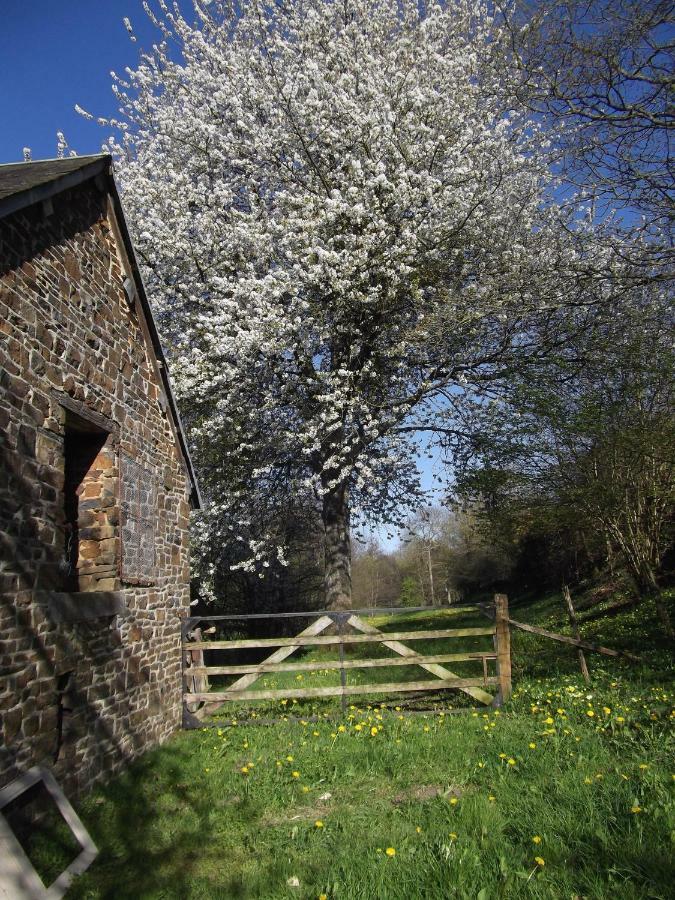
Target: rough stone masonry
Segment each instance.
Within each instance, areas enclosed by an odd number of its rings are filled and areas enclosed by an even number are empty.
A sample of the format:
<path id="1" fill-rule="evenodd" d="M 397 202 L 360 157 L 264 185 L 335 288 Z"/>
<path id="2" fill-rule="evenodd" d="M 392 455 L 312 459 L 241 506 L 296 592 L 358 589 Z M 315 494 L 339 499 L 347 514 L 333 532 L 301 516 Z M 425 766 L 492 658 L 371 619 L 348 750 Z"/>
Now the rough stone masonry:
<path id="1" fill-rule="evenodd" d="M 138 271 L 107 155 L 0 166 L 0 718 L 1 724 L 0 787 L 33 764 L 49 765 L 69 793 L 80 793 L 171 733 L 181 722 L 180 617 L 189 606 L 188 522 L 190 509 L 199 505 L 199 495 L 157 334 Z"/>

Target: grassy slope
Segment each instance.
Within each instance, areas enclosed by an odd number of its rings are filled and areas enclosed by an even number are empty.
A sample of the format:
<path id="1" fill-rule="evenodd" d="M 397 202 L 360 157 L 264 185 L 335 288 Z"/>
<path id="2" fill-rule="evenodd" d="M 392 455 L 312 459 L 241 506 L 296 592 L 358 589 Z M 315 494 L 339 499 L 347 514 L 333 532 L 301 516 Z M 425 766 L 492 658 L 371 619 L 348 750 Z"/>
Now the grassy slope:
<path id="1" fill-rule="evenodd" d="M 672 658 L 661 644 L 654 611 L 649 607 L 591 621 L 582 628 L 586 636 L 645 653 L 642 667 L 589 654 L 593 685 L 581 682 L 574 650 L 522 633 L 514 634 L 515 695 L 506 709 L 399 718 L 399 712 L 354 705 L 343 718 L 322 719 L 340 711 L 337 703 L 295 706 L 303 720 L 266 727 L 228 718 L 215 730 L 183 733 L 136 763 L 124 777 L 97 791 L 82 804 L 81 813 L 102 851 L 98 860 L 71 890 L 69 897 L 166 898 L 302 897 L 359 898 L 635 897 L 664 898 L 673 894 L 673 711 Z M 559 598 L 551 596 L 514 611 L 512 617 L 560 630 L 565 622 Z M 34 851 L 43 867 L 60 862 L 52 845 L 38 845 Z M 369 671 L 386 681 L 413 676 L 403 667 Z M 327 684 L 332 677 L 318 671 L 302 683 Z M 457 651 L 477 647 L 457 641 Z M 404 628 L 430 625 L 417 619 Z M 286 884 L 294 876 L 300 887 Z"/>

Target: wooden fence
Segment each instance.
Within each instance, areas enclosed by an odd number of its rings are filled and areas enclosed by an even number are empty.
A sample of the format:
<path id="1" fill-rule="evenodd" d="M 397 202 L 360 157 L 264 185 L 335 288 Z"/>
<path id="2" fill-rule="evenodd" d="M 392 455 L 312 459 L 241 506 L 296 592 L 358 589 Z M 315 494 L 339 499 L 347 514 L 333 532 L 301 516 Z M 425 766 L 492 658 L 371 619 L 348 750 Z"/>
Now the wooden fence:
<path id="1" fill-rule="evenodd" d="M 184 727 L 202 727 L 202 717 L 229 702 L 340 697 L 344 705 L 347 697 L 377 694 L 404 694 L 454 689 L 462 691 L 483 704 L 501 704 L 511 695 L 511 669 L 508 603 L 506 595 L 496 595 L 494 607 L 461 606 L 451 608 L 458 612 L 486 612 L 494 621 L 482 627 L 450 628 L 414 631 L 383 632 L 363 619 L 363 615 L 448 611 L 448 607 L 407 608 L 337 612 L 329 611 L 240 616 L 193 617 L 183 620 Z M 215 633 L 220 626 L 216 623 L 268 618 L 287 618 L 292 616 L 314 618 L 312 624 L 294 637 L 227 639 L 204 639 L 207 632 Z M 317 670 L 340 671 L 340 684 L 326 687 L 298 687 L 278 689 L 251 689 L 257 680 L 270 673 L 299 673 Z M 348 671 L 413 665 L 434 676 L 423 680 L 364 684 L 347 684 Z M 449 640 L 489 636 L 493 639 L 493 651 L 419 653 L 408 644 L 420 640 Z M 278 648 L 260 663 L 204 665 L 204 653 L 266 649 Z M 357 644 L 378 644 L 392 651 L 395 656 L 363 659 L 346 659 L 345 647 Z M 338 659 L 325 661 L 285 660 L 302 647 L 337 647 Z M 446 667 L 446 663 L 471 661 L 481 663 L 481 671 L 474 677 L 461 677 Z M 208 689 L 211 676 L 240 676 L 223 690 Z M 493 660 L 496 664 L 496 673 L 490 676 L 487 664 Z M 485 689 L 494 686 L 499 688 L 497 698 Z M 212 624 L 209 629 L 202 628 L 205 622 Z"/>

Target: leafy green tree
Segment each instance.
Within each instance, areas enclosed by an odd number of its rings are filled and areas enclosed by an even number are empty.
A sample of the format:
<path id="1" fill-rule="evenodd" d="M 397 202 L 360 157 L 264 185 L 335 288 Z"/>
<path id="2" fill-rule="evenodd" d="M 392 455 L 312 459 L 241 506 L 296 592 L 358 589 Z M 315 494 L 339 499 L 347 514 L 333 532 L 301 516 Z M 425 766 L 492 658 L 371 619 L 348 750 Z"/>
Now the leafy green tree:
<path id="1" fill-rule="evenodd" d="M 401 584 L 401 588 L 399 600 L 401 606 L 405 606 L 416 607 L 424 605 L 424 598 L 420 586 L 419 581 L 412 576 L 408 575 L 403 578 Z"/>
<path id="2" fill-rule="evenodd" d="M 664 561 L 675 536 L 675 423 L 673 419 L 673 357 L 670 345 L 670 316 L 664 297 L 651 290 L 632 297 L 613 321 L 607 320 L 593 332 L 577 337 L 567 362 L 551 368 L 536 384 L 515 378 L 510 393 L 497 407 L 475 406 L 473 422 L 473 443 L 458 454 L 458 494 L 481 499 L 487 517 L 512 523 L 526 516 L 564 534 L 581 530 L 588 544 L 602 543 L 622 561 L 640 596 L 658 595 Z M 665 630 L 673 632 L 664 607 L 659 607 Z"/>

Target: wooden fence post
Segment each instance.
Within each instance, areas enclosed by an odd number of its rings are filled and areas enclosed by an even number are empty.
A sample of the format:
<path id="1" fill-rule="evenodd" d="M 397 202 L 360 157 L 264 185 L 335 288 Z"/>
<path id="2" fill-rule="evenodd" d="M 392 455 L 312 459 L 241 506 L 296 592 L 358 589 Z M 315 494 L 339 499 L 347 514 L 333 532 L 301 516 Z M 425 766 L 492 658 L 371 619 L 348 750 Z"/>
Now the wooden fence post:
<path id="1" fill-rule="evenodd" d="M 563 595 L 566 605 L 569 619 L 572 629 L 573 635 L 577 640 L 581 640 L 581 636 L 576 617 L 576 613 L 573 604 L 569 587 L 565 584 L 563 587 Z M 586 682 L 590 684 L 590 677 L 583 649 L 578 648 L 577 652 L 582 674 Z"/>
<path id="2" fill-rule="evenodd" d="M 511 673 L 510 633 L 508 607 L 508 598 L 506 594 L 495 594 L 494 600 L 495 604 L 495 639 L 497 658 L 497 672 L 499 679 L 501 704 L 505 702 L 510 698 L 512 689 Z"/>

